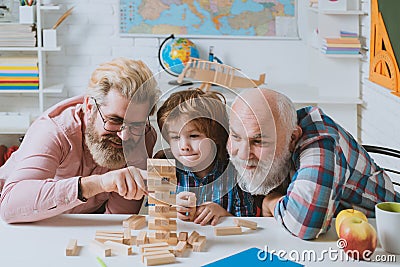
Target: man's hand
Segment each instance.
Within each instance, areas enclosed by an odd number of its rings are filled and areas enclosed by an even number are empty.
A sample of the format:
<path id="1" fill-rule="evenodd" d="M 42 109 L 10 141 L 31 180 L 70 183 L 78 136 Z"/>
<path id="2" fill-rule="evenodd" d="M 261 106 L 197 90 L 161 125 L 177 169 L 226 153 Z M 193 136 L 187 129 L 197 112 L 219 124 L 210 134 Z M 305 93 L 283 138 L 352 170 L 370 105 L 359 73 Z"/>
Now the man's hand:
<path id="1" fill-rule="evenodd" d="M 85 198 L 89 198 L 99 193 L 106 192 L 115 192 L 126 199 L 132 200 L 133 199 L 138 200 L 147 194 L 146 188 L 143 179 L 147 176 L 147 172 L 138 169 L 134 167 L 129 167 L 121 169 L 111 171 L 101 175 L 94 175 L 87 177 L 82 177 L 81 182 L 82 188 L 82 194 Z"/>
<path id="2" fill-rule="evenodd" d="M 178 219 L 180 219 L 184 221 L 193 221 L 196 213 L 196 197 L 195 193 L 191 192 L 181 192 L 177 194 L 176 199 L 177 211 L 177 215 Z"/>
<path id="3" fill-rule="evenodd" d="M 279 200 L 283 195 L 279 193 L 275 192 L 271 192 L 271 193 L 264 197 L 262 205 L 262 216 L 265 217 L 273 217 L 274 213 L 274 210 L 276 205 Z"/>
<path id="4" fill-rule="evenodd" d="M 211 202 L 206 202 L 199 206 L 196 212 L 194 223 L 195 223 L 199 224 L 203 226 L 209 223 L 213 226 L 217 225 L 219 221 L 219 218 L 225 216 L 232 216 L 232 215 L 219 205 L 215 203 Z"/>

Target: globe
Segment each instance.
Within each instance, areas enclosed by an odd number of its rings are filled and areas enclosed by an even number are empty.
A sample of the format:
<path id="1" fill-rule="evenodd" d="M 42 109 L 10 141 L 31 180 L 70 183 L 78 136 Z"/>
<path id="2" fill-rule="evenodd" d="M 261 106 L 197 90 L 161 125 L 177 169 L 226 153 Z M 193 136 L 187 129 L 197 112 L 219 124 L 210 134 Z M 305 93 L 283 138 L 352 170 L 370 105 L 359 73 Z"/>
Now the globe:
<path id="1" fill-rule="evenodd" d="M 188 61 L 190 57 L 199 58 L 199 52 L 197 48 L 193 42 L 186 38 L 176 38 L 172 35 L 165 39 L 160 47 L 159 58 L 162 67 L 170 74 L 174 76 L 178 76 L 182 72 L 184 68 L 184 64 Z"/>

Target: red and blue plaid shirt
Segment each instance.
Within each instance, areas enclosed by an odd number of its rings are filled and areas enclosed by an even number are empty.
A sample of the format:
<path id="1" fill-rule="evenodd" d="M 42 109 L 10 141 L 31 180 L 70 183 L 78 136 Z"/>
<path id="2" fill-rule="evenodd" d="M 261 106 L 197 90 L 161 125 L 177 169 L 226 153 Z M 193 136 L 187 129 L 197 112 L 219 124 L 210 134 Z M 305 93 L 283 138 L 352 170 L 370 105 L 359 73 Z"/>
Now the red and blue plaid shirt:
<path id="1" fill-rule="evenodd" d="M 194 192 L 196 194 L 197 206 L 198 206 L 206 202 L 213 202 L 218 204 L 234 216 L 240 216 L 244 217 L 249 216 L 255 216 L 255 210 L 253 197 L 248 193 L 242 191 L 236 182 L 236 171 L 231 163 L 226 167 L 218 162 L 216 162 L 213 169 L 209 174 L 202 178 L 197 177 L 193 172 L 186 168 L 178 166 L 177 164 L 176 173 L 178 184 L 177 189 L 177 193 L 184 191 Z"/>
<path id="2" fill-rule="evenodd" d="M 375 217 L 374 208 L 376 203 L 387 201 L 400 202 L 400 194 L 395 191 L 389 176 L 378 166 L 364 149 L 356 141 L 351 135 L 318 108 L 314 107 L 307 107 L 297 111 L 298 119 L 298 125 L 303 129 L 303 134 L 297 145 L 292 157 L 294 169 L 286 195 L 279 200 L 275 208 L 274 217 L 288 230 L 293 234 L 304 239 L 317 238 L 321 233 L 325 233 L 329 228 L 332 219 L 340 210 L 353 207 L 363 212 L 369 217 Z"/>

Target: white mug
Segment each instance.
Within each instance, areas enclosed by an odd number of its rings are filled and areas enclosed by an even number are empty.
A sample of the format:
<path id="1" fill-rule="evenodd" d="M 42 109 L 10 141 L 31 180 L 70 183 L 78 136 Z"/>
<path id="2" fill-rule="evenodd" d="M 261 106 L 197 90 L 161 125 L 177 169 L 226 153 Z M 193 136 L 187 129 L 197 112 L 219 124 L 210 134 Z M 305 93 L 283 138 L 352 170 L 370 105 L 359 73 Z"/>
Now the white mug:
<path id="1" fill-rule="evenodd" d="M 379 240 L 384 250 L 390 253 L 395 254 L 400 254 L 400 238 L 398 234 L 399 227 L 400 223 L 400 203 L 392 202 L 381 202 L 383 203 L 376 204 L 375 207 L 376 223 Z"/>

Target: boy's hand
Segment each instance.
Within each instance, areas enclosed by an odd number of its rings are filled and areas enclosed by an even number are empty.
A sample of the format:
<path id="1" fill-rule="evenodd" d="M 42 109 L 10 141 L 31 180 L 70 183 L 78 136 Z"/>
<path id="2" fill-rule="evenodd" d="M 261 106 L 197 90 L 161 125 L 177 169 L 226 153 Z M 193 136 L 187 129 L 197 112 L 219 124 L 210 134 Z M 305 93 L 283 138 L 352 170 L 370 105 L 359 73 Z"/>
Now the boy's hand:
<path id="1" fill-rule="evenodd" d="M 196 213 L 196 197 L 195 193 L 191 192 L 180 192 L 176 197 L 177 213 L 177 217 L 182 220 L 185 221 L 193 221 Z"/>
<path id="2" fill-rule="evenodd" d="M 219 218 L 225 216 L 232 216 L 232 215 L 219 205 L 215 203 L 211 202 L 206 202 L 199 206 L 196 211 L 194 223 L 195 223 L 199 224 L 203 226 L 210 222 L 212 226 L 213 226 L 217 225 L 219 221 Z"/>

